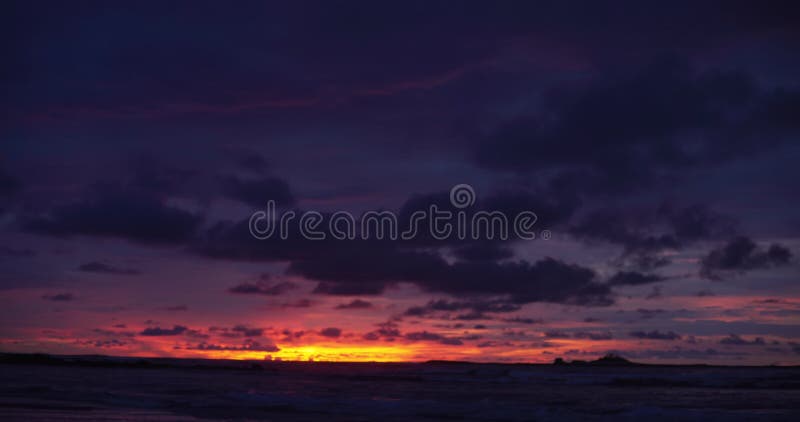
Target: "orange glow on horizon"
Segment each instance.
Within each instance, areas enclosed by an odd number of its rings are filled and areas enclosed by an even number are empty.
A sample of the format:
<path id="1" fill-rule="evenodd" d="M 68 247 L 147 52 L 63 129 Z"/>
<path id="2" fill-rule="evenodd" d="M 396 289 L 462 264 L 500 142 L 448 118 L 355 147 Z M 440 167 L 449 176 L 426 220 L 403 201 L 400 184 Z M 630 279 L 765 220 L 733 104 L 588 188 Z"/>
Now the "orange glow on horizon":
<path id="1" fill-rule="evenodd" d="M 282 347 L 280 351 L 274 352 L 240 350 L 232 351 L 206 351 L 200 352 L 204 357 L 215 359 L 256 360 L 309 361 L 340 362 L 402 362 L 418 360 L 413 358 L 419 349 L 406 344 L 401 347 L 391 346 L 373 346 L 320 344 L 318 345 L 309 345 Z"/>

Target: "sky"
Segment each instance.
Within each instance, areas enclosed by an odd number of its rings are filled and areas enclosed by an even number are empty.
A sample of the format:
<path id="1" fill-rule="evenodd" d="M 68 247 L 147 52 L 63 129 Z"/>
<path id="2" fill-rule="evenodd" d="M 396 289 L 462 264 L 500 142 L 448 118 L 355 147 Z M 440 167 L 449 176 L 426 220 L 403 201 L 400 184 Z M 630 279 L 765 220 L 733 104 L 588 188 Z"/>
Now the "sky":
<path id="1" fill-rule="evenodd" d="M 0 352 L 291 360 L 543 362 L 596 358 L 609 352 L 650 363 L 800 364 L 800 194 L 800 77 L 800 14 L 792 2 L 443 2 L 129 2 L 12 2 L 3 9 L 0 173 Z M 535 214 L 534 239 L 481 235 L 479 230 L 437 239 L 424 221 L 411 240 L 360 236 L 364 213 L 391 212 L 406 229 L 413 213 L 431 206 L 472 219 L 478 213 Z M 252 216 L 272 201 L 278 215 L 318 216 L 325 240 L 307 238 L 300 226 L 291 226 L 285 235 L 259 239 L 250 232 Z M 336 212 L 352 215 L 359 237 L 336 239 L 329 224 Z M 457 186 L 469 195 L 465 204 L 450 195 Z"/>

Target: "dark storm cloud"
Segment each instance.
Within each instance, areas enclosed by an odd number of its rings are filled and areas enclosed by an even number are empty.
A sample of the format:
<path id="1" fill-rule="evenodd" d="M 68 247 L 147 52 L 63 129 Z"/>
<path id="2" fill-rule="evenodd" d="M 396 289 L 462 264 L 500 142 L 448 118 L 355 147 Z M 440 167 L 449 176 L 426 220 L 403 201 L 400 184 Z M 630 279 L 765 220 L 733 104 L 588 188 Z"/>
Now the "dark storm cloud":
<path id="1" fill-rule="evenodd" d="M 511 342 L 488 341 L 483 341 L 485 342 L 481 342 L 476 345 L 479 348 L 504 347 L 514 347 L 517 345 Z"/>
<path id="2" fill-rule="evenodd" d="M 522 330 L 504 329 L 502 333 L 503 336 L 511 338 L 522 339 L 529 336 L 526 332 Z"/>
<path id="3" fill-rule="evenodd" d="M 109 348 L 120 347 L 124 346 L 128 344 L 127 342 L 116 339 L 108 339 L 106 340 L 76 340 L 76 343 L 81 345 L 99 348 Z"/>
<path id="4" fill-rule="evenodd" d="M 237 325 L 230 329 L 232 331 L 246 337 L 258 337 L 262 336 L 264 332 L 264 328 L 256 328 L 250 327 L 243 325 Z"/>
<path id="5" fill-rule="evenodd" d="M 335 309 L 348 310 L 352 310 L 369 309 L 373 308 L 373 304 L 367 301 L 359 299 L 355 299 L 348 303 L 343 303 L 336 306 Z"/>
<path id="6" fill-rule="evenodd" d="M 613 334 L 609 331 L 579 331 L 572 333 L 564 331 L 554 330 L 550 330 L 543 333 L 544 337 L 553 339 L 570 338 L 598 341 L 613 340 Z"/>
<path id="7" fill-rule="evenodd" d="M 399 329 L 397 322 L 390 320 L 383 322 L 375 325 L 379 328 L 364 334 L 363 337 L 366 340 L 375 341 L 381 339 L 388 341 L 392 341 L 396 338 L 401 337 L 402 335 Z"/>
<path id="8" fill-rule="evenodd" d="M 720 340 L 719 343 L 724 345 L 735 346 L 761 346 L 766 345 L 765 340 L 761 337 L 757 337 L 752 340 L 747 340 L 736 334 L 730 334 L 730 335 Z"/>
<path id="9" fill-rule="evenodd" d="M 586 339 L 596 341 L 611 340 L 613 337 L 612 333 L 608 331 L 595 331 L 591 332 L 581 331 L 573 333 L 573 338 L 582 339 Z"/>
<path id="10" fill-rule="evenodd" d="M 426 331 L 422 331 L 418 332 L 414 332 L 406 333 L 403 337 L 407 340 L 416 342 L 417 341 L 424 341 L 435 342 L 446 345 L 463 345 L 463 341 L 461 339 L 443 336 L 443 335 Z"/>
<path id="11" fill-rule="evenodd" d="M 149 327 L 140 332 L 139 335 L 144 336 L 175 336 L 183 334 L 188 331 L 188 327 L 180 325 L 174 325 L 173 328 Z"/>
<path id="12" fill-rule="evenodd" d="M 234 327 L 228 327 L 212 326 L 208 328 L 208 332 L 213 335 L 226 338 L 256 337 L 257 337 L 263 334 L 263 329 L 257 328 L 250 328 L 244 325 L 238 325 Z"/>
<path id="13" fill-rule="evenodd" d="M 228 292 L 236 294 L 249 294 L 273 296 L 282 295 L 299 287 L 294 283 L 285 281 L 276 283 L 271 283 L 263 281 L 259 281 L 254 283 L 247 282 L 236 285 L 229 288 Z"/>
<path id="14" fill-rule="evenodd" d="M 219 258 L 272 261 L 277 260 L 291 260 L 289 272 L 320 281 L 316 293 L 349 295 L 362 294 L 379 294 L 390 284 L 401 281 L 410 281 L 427 290 L 456 294 L 511 295 L 513 300 L 520 303 L 538 301 L 568 302 L 582 304 L 609 304 L 607 287 L 594 282 L 595 274 L 590 270 L 548 258 L 533 264 L 522 262 L 510 262 L 500 263 L 488 260 L 460 262 L 449 264 L 436 252 L 415 249 L 414 246 L 435 245 L 433 241 L 425 237 L 425 227 L 420 228 L 421 235 L 409 242 L 411 247 L 395 242 L 374 240 L 336 241 L 303 241 L 300 233 L 291 233 L 287 241 L 252 239 L 244 222 L 233 225 L 219 225 L 211 229 L 197 250 L 204 255 Z M 537 209 L 538 200 L 530 202 L 522 195 L 500 195 L 485 204 L 484 208 L 504 210 L 513 216 L 515 210 Z M 414 197 L 401 208 L 399 222 L 411 220 L 403 217 L 415 210 L 427 208 L 431 203 L 442 203 L 444 209 L 451 208 L 447 195 Z M 563 214 L 553 211 L 553 218 L 562 218 Z M 439 242 L 439 246 L 446 246 L 448 242 Z"/>
<path id="15" fill-rule="evenodd" d="M 405 316 L 424 316 L 441 312 L 449 312 L 469 310 L 482 317 L 484 312 L 493 313 L 502 313 L 513 312 L 519 310 L 521 305 L 502 300 L 481 300 L 459 301 L 450 301 L 442 299 L 428 301 L 427 305 L 410 307 L 402 314 Z"/>
<path id="16" fill-rule="evenodd" d="M 88 263 L 83 264 L 78 267 L 78 271 L 93 273 L 97 273 L 117 275 L 138 275 L 142 273 L 139 270 L 127 268 L 121 268 L 117 267 L 104 263 L 96 261 L 93 261 Z"/>
<path id="17" fill-rule="evenodd" d="M 271 177 L 256 179 L 241 179 L 237 177 L 231 176 L 223 179 L 223 191 L 225 196 L 262 210 L 270 200 L 274 201 L 276 206 L 290 206 L 295 203 L 295 199 L 286 181 L 278 178 Z"/>
<path id="18" fill-rule="evenodd" d="M 493 244 L 487 243 L 473 243 L 457 247 L 453 249 L 453 254 L 461 260 L 470 261 L 495 261 L 512 257 L 513 253 L 511 249 Z"/>
<path id="19" fill-rule="evenodd" d="M 189 350 L 212 351 L 250 351 L 273 352 L 281 351 L 279 347 L 271 343 L 262 343 L 248 339 L 241 345 L 229 345 L 209 343 L 204 342 L 194 345 L 188 346 L 185 348 Z"/>
<path id="20" fill-rule="evenodd" d="M 337 338 L 341 336 L 342 332 L 343 331 L 339 328 L 333 327 L 327 327 L 329 328 L 325 328 L 320 331 L 320 335 L 331 338 Z"/>
<path id="21" fill-rule="evenodd" d="M 42 299 L 50 301 L 61 302 L 73 301 L 77 298 L 71 293 L 57 293 L 59 294 L 46 295 L 42 295 Z"/>
<path id="22" fill-rule="evenodd" d="M 662 288 L 661 286 L 653 286 L 651 292 L 646 295 L 644 298 L 648 300 L 659 299 L 663 297 Z"/>
<path id="23" fill-rule="evenodd" d="M 680 340 L 681 336 L 675 332 L 671 331 L 662 332 L 657 330 L 646 332 L 648 331 L 632 331 L 628 334 L 632 337 L 640 339 L 665 340 Z"/>
<path id="24" fill-rule="evenodd" d="M 751 270 L 762 269 L 787 265 L 792 257 L 792 252 L 787 248 L 779 244 L 772 244 L 765 250 L 761 249 L 754 241 L 746 237 L 736 237 L 723 246 L 708 253 L 701 262 L 701 275 L 706 278 L 720 280 L 726 275 L 740 273 Z"/>
<path id="25" fill-rule="evenodd" d="M 321 281 L 317 291 L 330 294 L 379 293 L 389 284 L 402 281 L 413 282 L 425 290 L 459 295 L 508 295 L 511 302 L 519 304 L 534 302 L 552 302 L 585 305 L 607 305 L 611 303 L 609 287 L 595 282 L 596 275 L 592 270 L 550 258 L 546 258 L 533 264 L 524 261 L 503 263 L 489 262 L 459 262 L 449 265 L 439 255 L 423 252 L 406 252 L 383 254 L 365 251 L 363 255 L 341 255 L 333 253 L 323 259 L 291 263 L 290 272 Z"/>
<path id="26" fill-rule="evenodd" d="M 193 237 L 201 220 L 199 216 L 184 210 L 167 205 L 158 195 L 143 189 L 115 184 L 95 185 L 82 199 L 66 205 L 55 207 L 45 216 L 27 218 L 23 223 L 24 230 L 32 233 L 63 237 L 78 235 L 121 238 L 136 242 L 155 245 L 183 243 Z"/>
<path id="27" fill-rule="evenodd" d="M 377 258 L 394 255 L 422 266 L 439 265 L 441 259 L 438 255 L 415 252 L 414 248 L 430 247 L 435 248 L 452 247 L 455 255 L 465 260 L 486 262 L 510 257 L 507 242 L 493 241 L 459 240 L 455 235 L 443 240 L 433 238 L 427 221 L 421 221 L 416 231 L 417 235 L 412 239 L 402 242 L 393 242 L 372 237 L 347 242 L 335 240 L 329 230 L 330 214 L 324 214 L 319 228 L 326 234 L 326 240 L 307 241 L 294 223 L 290 225 L 289 231 L 283 240 L 274 236 L 265 240 L 254 239 L 250 232 L 247 220 L 235 222 L 219 222 L 201 234 L 200 239 L 190 248 L 196 253 L 213 258 L 250 261 L 307 261 L 322 260 L 328 255 L 342 256 L 368 254 Z M 569 217 L 575 207 L 571 200 L 563 199 L 558 195 L 547 195 L 534 192 L 521 191 L 517 192 L 504 192 L 489 196 L 468 211 L 467 219 L 480 210 L 501 211 L 511 218 L 523 211 L 535 211 L 539 220 L 554 224 Z M 413 196 L 402 205 L 397 213 L 398 232 L 402 233 L 409 229 L 412 220 L 411 215 L 416 211 L 427 211 L 431 205 L 436 205 L 442 210 L 457 211 L 450 202 L 449 191 L 434 194 Z M 301 210 L 295 210 L 298 218 L 306 213 Z M 466 238 L 472 237 L 470 226 Z"/>
<path id="28" fill-rule="evenodd" d="M 482 312 L 474 311 L 469 312 L 465 313 L 454 316 L 452 319 L 457 320 L 465 321 L 482 320 L 490 320 L 494 318 Z"/>
<path id="29" fill-rule="evenodd" d="M 721 239 L 735 232 L 735 220 L 699 204 L 681 207 L 665 203 L 654 209 L 643 209 L 639 210 L 606 208 L 590 211 L 569 228 L 569 232 L 578 239 L 590 242 L 604 242 L 622 246 L 623 252 L 616 262 L 621 266 L 628 266 L 646 271 L 670 264 L 670 260 L 657 254 L 662 251 L 672 249 L 680 249 L 703 240 Z"/>
<path id="30" fill-rule="evenodd" d="M 404 202 L 398 212 L 400 222 L 407 225 L 401 225 L 401 230 L 405 230 L 414 212 L 427 210 L 434 204 L 441 210 L 452 212 L 464 212 L 469 222 L 477 212 L 500 212 L 512 219 L 520 213 L 533 211 L 537 217 L 535 228 L 550 228 L 565 223 L 580 206 L 580 199 L 571 191 L 555 183 L 527 187 L 517 186 L 481 194 L 473 205 L 465 209 L 455 208 L 451 202 L 449 191 L 413 195 Z M 419 223 L 419 233 L 413 240 L 414 244 L 440 246 L 444 243 L 453 247 L 455 256 L 471 260 L 500 259 L 509 257 L 507 242 L 492 241 L 482 232 L 474 232 L 471 225 L 467 225 L 463 241 L 452 236 L 444 242 L 431 236 L 429 221 L 424 220 Z M 473 241 L 474 237 L 482 241 Z"/>
<path id="31" fill-rule="evenodd" d="M 124 337 L 133 337 L 137 334 L 135 332 L 125 331 L 117 331 L 97 328 L 92 330 L 92 332 L 101 335 L 106 336 L 110 336 L 115 337 L 113 336 Z M 124 326 L 120 328 L 125 328 Z"/>
<path id="32" fill-rule="evenodd" d="M 786 113 L 800 105 L 800 93 L 759 87 L 751 75 L 729 71 L 696 72 L 683 60 L 667 59 L 626 74 L 607 75 L 585 84 L 554 89 L 548 95 L 543 108 L 548 114 L 520 117 L 497 130 L 477 153 L 478 162 L 488 168 L 524 171 L 547 168 L 564 169 L 579 178 L 581 191 L 616 193 L 630 192 L 657 182 L 670 173 L 769 150 L 796 135 L 800 125 L 787 122 Z"/>
<path id="33" fill-rule="evenodd" d="M 211 337 L 207 334 L 202 332 L 202 331 L 194 329 L 189 329 L 185 331 L 184 335 L 190 338 L 199 339 L 207 339 Z"/>
<path id="34" fill-rule="evenodd" d="M 650 309 L 640 308 L 636 310 L 636 311 L 641 319 L 651 319 L 657 316 L 662 315 L 666 313 L 666 311 L 662 309 Z"/>
<path id="35" fill-rule="evenodd" d="M 544 322 L 542 319 L 538 319 L 521 317 L 515 317 L 511 318 L 506 318 L 501 321 L 512 323 L 529 325 L 530 324 L 541 324 Z"/>
<path id="36" fill-rule="evenodd" d="M 665 280 L 665 278 L 661 276 L 653 274 L 645 274 L 634 272 L 621 271 L 617 273 L 606 282 L 611 286 L 630 285 L 634 286 L 638 285 L 649 284 Z"/>
<path id="37" fill-rule="evenodd" d="M 593 270 L 550 258 L 531 263 L 524 261 L 499 261 L 488 260 L 448 262 L 431 246 L 446 247 L 460 241 L 438 241 L 425 235 L 431 232 L 420 226 L 419 236 L 407 242 L 372 239 L 336 240 L 328 233 L 326 240 L 306 240 L 297 229 L 291 229 L 285 241 L 274 236 L 263 241 L 251 237 L 246 220 L 236 223 L 219 223 L 205 233 L 201 241 L 192 247 L 195 252 L 208 257 L 221 259 L 270 262 L 290 261 L 288 273 L 319 281 L 314 293 L 337 295 L 374 295 L 382 293 L 389 285 L 401 282 L 411 282 L 428 291 L 458 295 L 509 296 L 513 303 L 547 302 L 568 303 L 582 305 L 607 305 L 612 302 L 609 287 L 599 282 Z M 515 210 L 538 210 L 534 204 L 543 204 L 543 210 L 559 208 L 529 196 L 503 194 L 485 202 L 483 208 L 505 210 L 510 215 L 516 215 Z M 446 194 L 411 198 L 401 209 L 399 222 L 409 222 L 411 218 L 403 218 L 414 210 L 425 209 L 432 203 L 450 203 Z M 554 220 L 564 218 L 559 212 L 551 211 Z M 321 227 L 327 227 L 328 216 L 324 216 Z"/>
<path id="38" fill-rule="evenodd" d="M 684 60 L 668 59 L 627 74 L 605 75 L 584 83 L 554 88 L 546 95 L 542 114 L 520 117 L 503 126 L 487 139 L 477 153 L 477 161 L 486 168 L 538 174 L 576 196 L 605 198 L 638 194 L 646 187 L 662 186 L 663 182 L 679 180 L 689 171 L 725 163 L 737 158 L 757 156 L 789 143 L 800 133 L 800 126 L 787 120 L 786 114 L 800 105 L 800 93 L 791 89 L 760 86 L 752 75 L 733 71 L 695 71 Z M 699 205 L 682 208 L 667 204 L 655 210 L 636 210 L 607 208 L 585 209 L 578 220 L 569 224 L 569 232 L 577 238 L 589 242 L 601 241 L 623 246 L 623 254 L 617 261 L 618 265 L 648 271 L 670 264 L 669 259 L 658 254 L 663 250 L 678 249 L 702 240 L 719 240 L 734 234 L 734 219 Z"/>
<path id="39" fill-rule="evenodd" d="M 285 329 L 280 332 L 283 336 L 281 340 L 283 342 L 291 342 L 298 339 L 302 338 L 307 332 L 303 330 L 295 331 Z"/>
<path id="40" fill-rule="evenodd" d="M 191 250 L 200 255 L 211 258 L 242 261 L 267 262 L 288 261 L 314 257 L 323 254 L 337 246 L 352 246 L 353 242 L 334 242 L 330 240 L 318 241 L 307 241 L 295 225 L 290 225 L 286 238 L 281 240 L 277 235 L 264 240 L 259 240 L 253 237 L 250 231 L 248 219 L 235 222 L 225 221 L 218 222 L 202 233 L 199 240 L 191 246 Z"/>
<path id="41" fill-rule="evenodd" d="M 775 298 L 767 298 L 769 299 L 764 299 L 754 300 L 753 303 L 760 304 L 780 304 L 784 303 L 788 304 L 792 302 L 789 301 Z"/>

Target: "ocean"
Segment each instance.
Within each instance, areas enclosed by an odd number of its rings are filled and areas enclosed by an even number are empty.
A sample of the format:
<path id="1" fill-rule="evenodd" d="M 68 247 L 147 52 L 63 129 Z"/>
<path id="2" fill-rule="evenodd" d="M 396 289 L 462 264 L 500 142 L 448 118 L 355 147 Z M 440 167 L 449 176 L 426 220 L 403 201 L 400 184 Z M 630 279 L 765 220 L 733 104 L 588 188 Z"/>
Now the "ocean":
<path id="1" fill-rule="evenodd" d="M 800 367 L 621 366 L 617 367 L 454 363 L 450 362 L 398 363 L 248 362 L 159 359 L 84 358 L 0 363 L 0 421 L 157 421 L 259 420 L 270 421 L 413 421 L 462 420 L 466 421 L 611 420 L 640 421 L 695 420 L 699 421 L 800 420 Z"/>

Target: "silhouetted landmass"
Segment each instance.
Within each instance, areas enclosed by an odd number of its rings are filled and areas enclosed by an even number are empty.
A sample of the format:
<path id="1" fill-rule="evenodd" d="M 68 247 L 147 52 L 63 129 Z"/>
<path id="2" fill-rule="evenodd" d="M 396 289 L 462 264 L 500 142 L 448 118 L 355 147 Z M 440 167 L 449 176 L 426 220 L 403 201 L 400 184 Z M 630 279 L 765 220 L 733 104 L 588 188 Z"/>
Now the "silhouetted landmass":
<path id="1" fill-rule="evenodd" d="M 27 364 L 57 366 L 69 366 L 111 368 L 118 367 L 143 368 L 186 368 L 209 369 L 238 369 L 259 370 L 264 369 L 260 362 L 255 361 L 218 359 L 155 358 L 143 357 L 124 357 L 100 355 L 64 355 L 0 353 L 0 364 Z"/>
<path id="2" fill-rule="evenodd" d="M 555 365 L 562 366 L 566 365 L 577 366 L 641 366 L 646 364 L 636 363 L 631 361 L 621 356 L 614 354 L 608 354 L 600 358 L 592 361 L 576 360 L 569 362 L 566 361 L 561 358 L 556 358 L 553 363 Z"/>
<path id="3" fill-rule="evenodd" d="M 23 353 L 0 353 L 0 364 L 27 364 L 59 366 L 107 367 L 158 368 L 234 369 L 259 370 L 288 366 L 297 366 L 312 365 L 317 366 L 334 365 L 355 366 L 374 365 L 394 366 L 398 365 L 435 366 L 505 366 L 509 367 L 530 366 L 599 367 L 717 367 L 720 365 L 698 364 L 653 364 L 634 362 L 616 354 L 608 354 L 596 360 L 577 360 L 567 361 L 560 357 L 555 359 L 552 364 L 532 363 L 501 363 L 446 360 L 431 360 L 423 362 L 316 362 L 269 360 L 244 360 L 222 359 L 114 356 L 104 355 L 57 355 L 38 353 L 27 354 Z M 762 366 L 749 366 L 739 365 L 732 368 L 741 367 L 757 368 Z M 800 368 L 800 366 L 780 366 L 790 368 Z"/>

